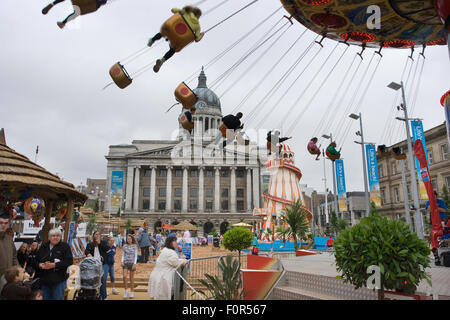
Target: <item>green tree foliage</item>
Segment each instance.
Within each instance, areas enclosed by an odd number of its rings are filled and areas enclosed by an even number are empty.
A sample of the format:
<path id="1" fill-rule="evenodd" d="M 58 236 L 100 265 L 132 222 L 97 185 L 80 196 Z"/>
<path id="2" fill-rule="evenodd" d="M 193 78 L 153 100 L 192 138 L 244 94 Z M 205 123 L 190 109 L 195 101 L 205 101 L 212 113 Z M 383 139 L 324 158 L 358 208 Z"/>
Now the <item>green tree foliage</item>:
<path id="1" fill-rule="evenodd" d="M 125 229 L 126 229 L 128 234 L 131 234 L 129 233 L 133 234 L 133 231 L 131 219 L 127 219 L 125 225 Z"/>
<path id="2" fill-rule="evenodd" d="M 369 266 L 379 266 L 381 274 L 381 293 L 384 298 L 384 289 L 399 290 L 410 292 L 414 291 L 422 279 L 426 279 L 431 284 L 429 275 L 424 271 L 430 264 L 430 250 L 426 242 L 418 238 L 416 234 L 412 232 L 406 224 L 398 220 L 390 220 L 385 217 L 376 215 L 361 219 L 360 223 L 350 228 L 345 229 L 334 242 L 337 271 L 341 273 L 344 281 L 353 284 L 356 288 L 365 287 L 370 274 L 366 273 Z"/>
<path id="3" fill-rule="evenodd" d="M 116 212 L 116 217 L 120 217 L 121 213 L 120 208 L 119 206 L 117 213 Z"/>
<path id="4" fill-rule="evenodd" d="M 287 242 L 286 241 L 287 238 L 288 240 L 290 233 L 290 227 L 278 226 L 275 233 L 280 237 L 283 239 L 283 243 Z"/>
<path id="5" fill-rule="evenodd" d="M 207 234 L 212 236 L 215 237 L 219 236 L 218 232 L 217 232 L 216 228 L 212 228 L 210 232 Z"/>
<path id="6" fill-rule="evenodd" d="M 298 247 L 298 239 L 305 239 L 307 233 L 309 229 L 309 223 L 307 217 L 308 212 L 303 208 L 302 203 L 300 197 L 296 202 L 286 209 L 286 213 L 281 222 L 287 223 L 289 226 L 289 236 L 292 236 L 294 240 L 294 245 L 296 251 Z"/>
<path id="7" fill-rule="evenodd" d="M 89 235 L 94 234 L 92 233 L 98 229 L 98 225 L 96 221 L 97 219 L 98 218 L 94 215 L 96 214 L 93 214 L 89 216 L 89 218 L 88 223 L 86 227 L 86 233 Z"/>
<path id="8" fill-rule="evenodd" d="M 99 211 L 99 199 L 98 197 L 95 201 L 94 207 L 93 209 L 95 213 L 98 213 Z"/>
<path id="9" fill-rule="evenodd" d="M 245 228 L 238 227 L 232 229 L 228 231 L 224 234 L 222 243 L 224 247 L 228 250 L 233 251 L 239 251 L 239 261 L 240 259 L 241 251 L 250 247 L 253 240 L 253 236 L 251 231 Z"/>
<path id="10" fill-rule="evenodd" d="M 240 264 L 238 260 L 235 259 L 230 255 L 225 256 L 227 257 L 219 259 L 218 266 L 220 270 L 221 278 L 218 276 L 213 276 L 209 274 L 205 274 L 206 280 L 202 279 L 198 281 L 207 289 L 208 295 L 204 291 L 200 290 L 198 291 L 209 299 L 220 300 L 243 300 L 243 293 L 241 289 L 242 285 L 242 281 L 240 275 Z M 226 232 L 228 233 L 234 230 L 240 229 L 238 228 Z"/>
<path id="11" fill-rule="evenodd" d="M 378 210 L 374 202 L 372 201 L 370 205 L 369 214 L 369 216 L 371 216 L 379 214 Z"/>

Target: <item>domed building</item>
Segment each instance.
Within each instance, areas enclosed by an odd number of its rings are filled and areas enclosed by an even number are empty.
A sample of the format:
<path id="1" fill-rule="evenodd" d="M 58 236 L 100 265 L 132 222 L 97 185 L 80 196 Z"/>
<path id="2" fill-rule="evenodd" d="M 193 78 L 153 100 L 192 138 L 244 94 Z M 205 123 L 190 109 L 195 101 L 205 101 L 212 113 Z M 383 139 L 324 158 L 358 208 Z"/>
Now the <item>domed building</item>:
<path id="1" fill-rule="evenodd" d="M 253 209 L 261 207 L 263 200 L 261 193 L 264 187 L 264 176 L 266 159 L 260 159 L 257 145 L 241 146 L 230 144 L 225 151 L 208 153 L 208 148 L 215 137 L 223 115 L 219 97 L 207 87 L 207 78 L 203 69 L 198 78 L 198 86 L 193 90 L 198 99 L 194 119 L 195 126 L 192 136 L 179 125 L 179 132 L 176 140 L 134 140 L 131 144 L 110 146 L 107 158 L 107 193 L 112 194 L 111 213 L 116 214 L 120 208 L 122 218 L 145 219 L 151 232 L 155 232 L 164 224 L 174 224 L 186 220 L 198 226 L 200 234 L 207 233 L 214 227 L 223 234 L 229 225 L 243 221 L 250 224 L 256 223 L 257 218 L 253 216 Z M 106 211 L 110 207 L 107 200 Z"/>
<path id="2" fill-rule="evenodd" d="M 194 135 L 200 136 L 205 140 L 211 140 L 213 135 L 213 129 L 218 129 L 221 122 L 222 116 L 221 103 L 219 97 L 211 90 L 207 86 L 207 78 L 203 69 L 202 70 L 198 78 L 198 86 L 193 91 L 197 97 L 198 101 L 195 105 L 196 109 L 196 112 L 193 118 L 195 124 L 194 129 Z M 178 138 L 180 139 L 187 138 L 187 132 L 179 125 L 180 132 Z M 181 110 L 183 113 L 185 110 Z"/>

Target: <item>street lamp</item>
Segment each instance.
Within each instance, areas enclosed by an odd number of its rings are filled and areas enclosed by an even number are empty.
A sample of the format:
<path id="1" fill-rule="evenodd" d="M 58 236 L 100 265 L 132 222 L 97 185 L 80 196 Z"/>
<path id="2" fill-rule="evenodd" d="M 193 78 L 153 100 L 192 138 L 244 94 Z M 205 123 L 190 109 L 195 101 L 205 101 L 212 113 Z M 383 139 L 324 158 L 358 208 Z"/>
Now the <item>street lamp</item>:
<path id="1" fill-rule="evenodd" d="M 335 170 L 334 161 L 332 161 L 332 166 L 333 184 L 333 189 L 334 195 L 333 193 L 334 201 L 334 206 L 335 214 L 338 215 L 338 207 L 337 198 L 336 183 L 336 179 Z M 332 135 L 330 132 L 330 135 L 323 134 L 322 137 L 326 139 L 329 139 L 331 144 L 333 141 Z"/>
<path id="2" fill-rule="evenodd" d="M 365 145 L 370 143 L 365 143 L 364 140 L 363 132 L 362 119 L 361 113 L 359 113 L 359 116 L 353 113 L 349 115 L 349 117 L 355 120 L 359 120 L 360 122 L 360 130 L 356 134 L 361 137 L 361 142 L 354 141 L 356 142 L 354 143 L 361 144 L 362 152 L 363 171 L 364 177 L 365 200 L 366 210 L 366 217 L 370 216 L 369 215 L 370 207 L 370 200 L 368 188 L 368 181 L 366 164 L 365 149 Z"/>
<path id="3" fill-rule="evenodd" d="M 399 120 L 405 122 L 406 133 L 407 137 L 407 142 L 409 163 L 413 197 L 415 210 L 415 219 L 416 231 L 419 238 L 422 239 L 424 238 L 423 231 L 423 220 L 422 214 L 420 208 L 420 204 L 418 194 L 416 175 L 414 171 L 415 166 L 413 154 L 412 149 L 412 142 L 411 138 L 409 125 L 409 121 L 414 119 L 409 119 L 407 109 L 405 94 L 403 82 L 400 84 L 392 82 L 387 86 L 395 91 L 402 90 L 402 98 L 403 102 L 399 108 L 399 111 L 401 108 L 404 112 L 404 118 L 396 118 Z"/>

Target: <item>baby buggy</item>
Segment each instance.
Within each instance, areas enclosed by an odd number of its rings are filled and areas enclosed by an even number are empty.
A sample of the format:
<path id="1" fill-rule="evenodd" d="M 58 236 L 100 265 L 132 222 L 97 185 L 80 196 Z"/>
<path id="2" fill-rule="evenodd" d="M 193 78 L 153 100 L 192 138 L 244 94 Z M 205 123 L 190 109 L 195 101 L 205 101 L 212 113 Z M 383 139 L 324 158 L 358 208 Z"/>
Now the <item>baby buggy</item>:
<path id="1" fill-rule="evenodd" d="M 103 274 L 103 269 L 101 260 L 92 257 L 88 257 L 83 260 L 80 264 L 80 276 L 79 287 L 75 292 L 73 300 L 101 300 L 100 293 L 101 281 Z"/>

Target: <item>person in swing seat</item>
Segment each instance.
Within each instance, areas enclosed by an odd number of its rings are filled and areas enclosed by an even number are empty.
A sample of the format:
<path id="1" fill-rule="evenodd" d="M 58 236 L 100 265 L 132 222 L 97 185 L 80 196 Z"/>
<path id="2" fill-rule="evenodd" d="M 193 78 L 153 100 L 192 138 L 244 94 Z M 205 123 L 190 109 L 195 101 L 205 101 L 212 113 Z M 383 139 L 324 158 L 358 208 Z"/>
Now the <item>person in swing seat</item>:
<path id="1" fill-rule="evenodd" d="M 202 14 L 202 12 L 199 8 L 191 6 L 186 6 L 182 9 L 174 8 L 171 10 L 173 14 L 179 13 L 181 14 L 191 29 L 194 33 L 195 41 L 200 42 L 204 35 L 201 31 L 201 26 L 200 28 L 199 20 Z M 153 69 L 156 74 L 160 69 L 164 62 L 170 59 L 176 52 L 175 48 L 170 47 L 169 51 L 160 59 L 157 60 L 155 65 Z M 148 41 L 148 45 L 150 48 L 153 44 L 155 42 L 164 36 L 159 32 L 152 38 Z"/>
<path id="2" fill-rule="evenodd" d="M 80 14 L 80 10 L 75 9 L 73 13 L 72 13 L 68 16 L 62 21 L 61 22 L 57 22 L 57 24 L 61 29 L 65 27 L 65 26 L 68 22 L 73 20 L 79 16 Z M 46 15 L 50 10 L 52 7 L 60 3 L 66 1 L 64 0 L 56 0 L 49 4 L 42 10 L 42 14 Z M 106 4 L 108 0 L 91 0 L 96 2 L 97 9 Z M 74 4 L 74 8 L 76 7 Z"/>

